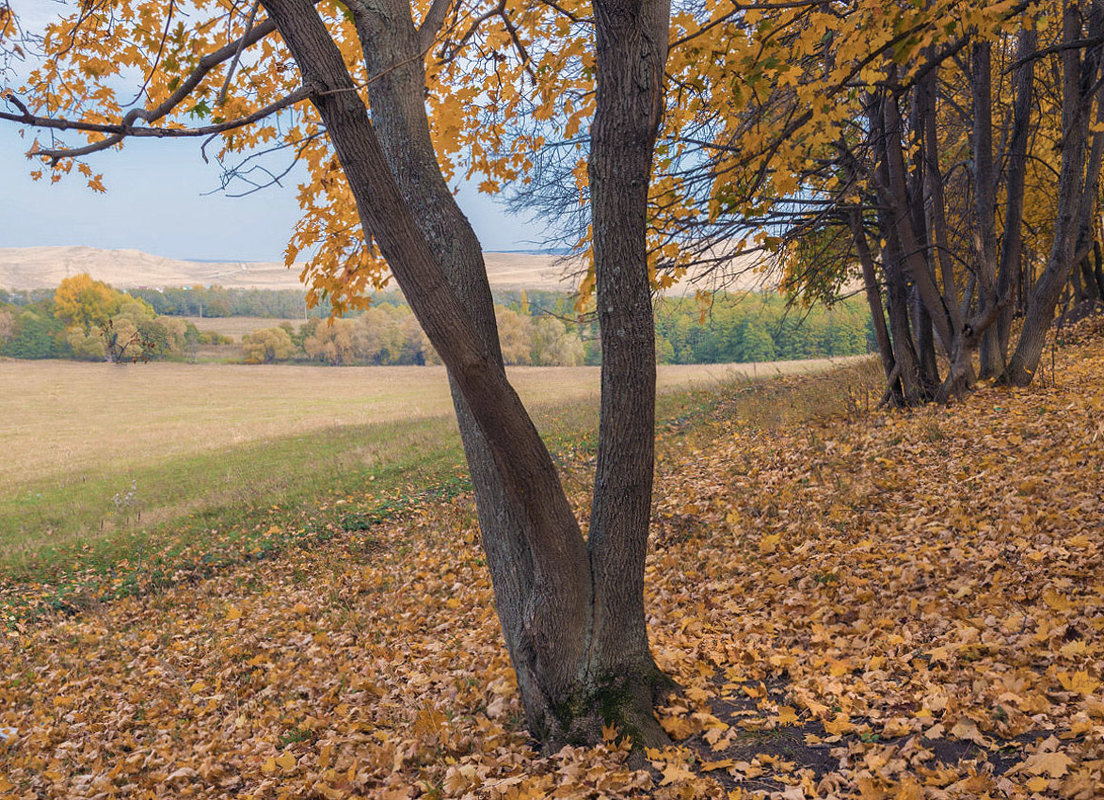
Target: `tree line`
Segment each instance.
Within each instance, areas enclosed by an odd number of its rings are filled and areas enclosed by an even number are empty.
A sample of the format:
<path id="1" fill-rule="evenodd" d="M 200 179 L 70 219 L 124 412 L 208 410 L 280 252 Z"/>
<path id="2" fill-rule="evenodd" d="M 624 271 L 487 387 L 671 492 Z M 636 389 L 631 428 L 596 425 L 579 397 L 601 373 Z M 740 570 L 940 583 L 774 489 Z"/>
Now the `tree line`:
<path id="1" fill-rule="evenodd" d="M 84 274 L 65 279 L 55 291 L 9 292 L 0 295 L 0 355 L 16 358 L 68 358 L 81 360 L 194 359 L 200 346 L 233 344 L 233 339 L 214 330 L 201 330 L 175 313 L 194 307 L 171 299 L 197 291 L 193 289 L 119 291 Z M 660 297 L 655 300 L 657 364 L 759 362 L 853 355 L 870 352 L 873 340 L 869 314 L 859 299 L 849 299 L 828 307 L 796 308 L 778 293 L 715 294 L 706 306 L 692 298 Z M 391 291 L 378 294 L 373 306 L 330 321 L 316 315 L 297 325 L 285 320 L 242 336 L 240 343 L 244 363 L 318 363 L 330 365 L 420 365 L 441 363 L 401 293 Z M 575 313 L 576 297 L 565 292 L 508 290 L 496 292 L 495 316 L 506 365 L 557 366 L 600 365 L 600 335 L 593 313 Z M 242 299 L 244 306 L 215 306 L 223 311 L 237 308 L 264 309 L 273 317 L 296 293 L 300 310 L 304 295 L 287 290 L 231 290 L 214 287 L 205 290 L 205 299 Z"/>
<path id="2" fill-rule="evenodd" d="M 201 332 L 192 324 L 180 318 L 158 315 L 150 304 L 140 298 L 114 289 L 106 283 L 94 280 L 86 273 L 64 279 L 51 294 L 43 291 L 7 293 L 0 297 L 0 356 L 31 359 L 64 358 L 122 363 L 129 361 L 159 359 L 183 359 L 200 344 L 216 344 L 227 339 L 208 332 Z"/>

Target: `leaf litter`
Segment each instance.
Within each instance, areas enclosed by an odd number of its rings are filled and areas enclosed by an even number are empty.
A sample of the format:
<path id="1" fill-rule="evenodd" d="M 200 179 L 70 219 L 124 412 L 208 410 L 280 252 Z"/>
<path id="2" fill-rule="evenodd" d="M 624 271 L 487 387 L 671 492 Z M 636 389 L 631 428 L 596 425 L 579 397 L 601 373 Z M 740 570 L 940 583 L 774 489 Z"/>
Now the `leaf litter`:
<path id="1" fill-rule="evenodd" d="M 879 412 L 782 430 L 764 430 L 734 416 L 723 401 L 702 425 L 661 436 L 647 600 L 655 658 L 683 687 L 659 712 L 673 745 L 633 758 L 626 739 L 611 727 L 602 744 L 541 757 L 524 730 L 514 679 L 501 640 L 469 495 L 427 500 L 388 520 L 197 581 L 8 629 L 0 643 L 0 798 L 573 798 L 1011 798 L 1058 797 L 1085 800 L 1104 795 L 1104 546 L 1104 325 L 1083 322 L 1079 339 L 1059 352 L 1058 383 L 1021 390 L 986 386 L 950 408 Z M 588 464 L 576 459 L 563 468 L 582 517 Z"/>

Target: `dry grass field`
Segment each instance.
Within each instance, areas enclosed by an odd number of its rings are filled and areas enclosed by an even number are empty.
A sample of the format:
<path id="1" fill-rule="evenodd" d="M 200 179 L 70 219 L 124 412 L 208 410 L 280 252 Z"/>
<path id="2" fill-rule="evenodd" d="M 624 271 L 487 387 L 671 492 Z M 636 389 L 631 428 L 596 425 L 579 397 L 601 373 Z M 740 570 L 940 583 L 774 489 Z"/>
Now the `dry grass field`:
<path id="1" fill-rule="evenodd" d="M 442 417 L 452 413 L 444 367 L 357 367 L 335 368 L 283 365 L 229 365 L 158 363 L 119 366 L 78 362 L 0 360 L 0 418 L 7 422 L 0 431 L 0 492 L 8 493 L 21 484 L 68 472 L 106 468 L 131 469 L 177 456 L 324 429 Z M 509 373 L 526 403 L 572 403 L 595 398 L 600 377 L 597 367 L 556 368 L 515 367 Z M 752 365 L 670 365 L 659 367 L 659 391 L 773 375 L 823 370 L 833 362 L 825 360 Z"/>
<path id="2" fill-rule="evenodd" d="M 303 319 L 285 319 L 241 316 L 229 317 L 206 317 L 186 316 L 180 318 L 194 324 L 199 331 L 213 331 L 220 334 L 233 337 L 236 341 L 240 341 L 241 337 L 261 329 L 278 327 L 284 322 L 289 322 L 296 330 L 307 321 Z"/>
<path id="3" fill-rule="evenodd" d="M 371 484 L 376 491 L 400 497 L 464 473 L 444 367 L 329 367 L 158 363 L 118 366 L 80 362 L 0 360 L 0 539 L 0 574 L 31 574 L 61 567 L 70 552 L 102 552 L 104 563 L 172 541 L 200 532 L 252 524 L 258 510 L 278 505 L 304 510 Z M 598 367 L 554 368 L 512 367 L 511 378 L 555 448 L 584 440 L 597 424 Z M 825 360 L 761 365 L 664 366 L 659 371 L 659 392 L 676 406 L 689 388 L 711 389 L 723 383 L 826 369 L 833 363 Z M 778 415 L 777 401 L 757 395 L 757 416 Z"/>

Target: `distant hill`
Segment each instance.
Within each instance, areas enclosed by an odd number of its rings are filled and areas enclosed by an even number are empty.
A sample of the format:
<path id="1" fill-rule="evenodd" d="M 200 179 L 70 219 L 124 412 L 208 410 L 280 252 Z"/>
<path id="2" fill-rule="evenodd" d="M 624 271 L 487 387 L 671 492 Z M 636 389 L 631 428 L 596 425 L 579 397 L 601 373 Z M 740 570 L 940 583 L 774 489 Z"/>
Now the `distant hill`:
<path id="1" fill-rule="evenodd" d="M 51 246 L 27 248 L 0 248 L 0 288 L 11 290 L 54 288 L 67 276 L 86 273 L 119 289 L 219 285 L 227 288 L 300 289 L 299 267 L 287 268 L 279 262 L 220 262 L 175 260 L 135 250 L 104 250 L 82 246 Z M 484 256 L 491 284 L 496 288 L 570 291 L 578 285 L 581 262 L 573 262 L 560 255 L 525 252 L 486 252 Z M 759 288 L 762 276 L 748 274 L 733 284 L 740 289 Z M 693 286 L 683 283 L 674 292 L 694 291 Z M 753 261 L 743 257 L 740 262 L 746 267 Z"/>
<path id="2" fill-rule="evenodd" d="M 228 288 L 301 289 L 298 266 L 289 269 L 279 262 L 202 262 L 170 259 L 135 250 L 104 250 L 81 246 L 54 246 L 27 248 L 0 248 L 0 288 L 18 290 L 55 287 L 66 277 L 82 273 L 87 273 L 118 288 L 218 285 Z M 567 290 L 572 281 L 563 277 L 572 268 L 559 256 L 546 254 L 489 252 L 484 255 L 492 285 L 501 288 Z"/>

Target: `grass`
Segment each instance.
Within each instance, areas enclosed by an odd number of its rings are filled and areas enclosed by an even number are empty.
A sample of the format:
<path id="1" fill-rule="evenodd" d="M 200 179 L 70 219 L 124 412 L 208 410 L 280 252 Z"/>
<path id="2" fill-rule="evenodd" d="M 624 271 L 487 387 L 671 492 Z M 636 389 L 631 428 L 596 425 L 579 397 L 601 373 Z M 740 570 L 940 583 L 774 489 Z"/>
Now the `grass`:
<path id="1" fill-rule="evenodd" d="M 193 323 L 199 331 L 213 331 L 223 335 L 233 337 L 236 341 L 240 341 L 241 337 L 262 329 L 278 327 L 285 322 L 289 322 L 296 330 L 308 320 L 302 318 L 292 319 L 236 316 L 232 317 L 207 317 L 185 316 L 183 320 Z"/>
<path id="2" fill-rule="evenodd" d="M 366 529 L 373 520 L 408 509 L 424 491 L 448 496 L 466 489 L 465 469 L 442 368 L 340 368 L 155 364 L 118 367 L 95 364 L 0 361 L 2 381 L 21 390 L 0 396 L 0 416 L 17 422 L 0 433 L 6 458 L 0 466 L 0 574 L 10 583 L 47 583 L 63 594 L 95 574 L 117 577 L 129 570 L 167 580 L 181 563 L 207 567 L 275 552 L 293 542 L 308 542 L 338 529 Z M 851 366 L 811 378 L 761 381 L 767 375 L 826 369 L 828 361 L 784 365 L 663 367 L 660 371 L 660 416 L 668 427 L 707 411 L 722 396 L 746 406 L 745 417 L 763 418 L 799 401 L 827 410 L 825 395 L 842 396 L 839 388 L 867 368 Z M 510 374 L 554 452 L 589 451 L 597 423 L 597 368 L 518 368 Z M 125 575 L 116 588 L 129 589 Z"/>

